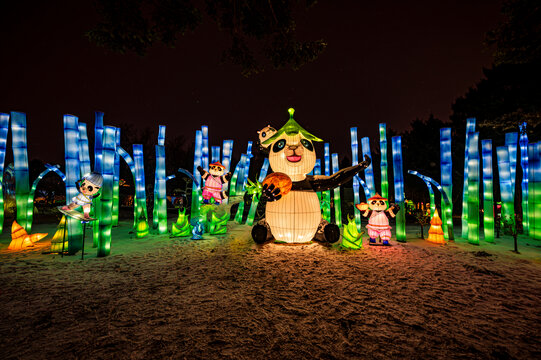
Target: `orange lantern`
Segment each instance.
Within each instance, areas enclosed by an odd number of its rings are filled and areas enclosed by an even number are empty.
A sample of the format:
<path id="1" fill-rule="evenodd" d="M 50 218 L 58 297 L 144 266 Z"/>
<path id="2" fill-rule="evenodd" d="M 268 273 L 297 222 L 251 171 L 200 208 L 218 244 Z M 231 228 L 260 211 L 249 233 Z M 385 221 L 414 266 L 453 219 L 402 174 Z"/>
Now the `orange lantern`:
<path id="1" fill-rule="evenodd" d="M 439 216 L 437 209 L 436 209 L 433 217 L 430 222 L 431 224 L 429 231 L 429 235 L 427 239 L 427 241 L 439 244 L 445 244 L 444 235 L 441 225 L 442 225 L 442 221 L 440 217 Z"/>
<path id="2" fill-rule="evenodd" d="M 15 221 L 14 221 L 12 225 L 11 236 L 12 240 L 7 250 L 20 250 L 25 248 L 34 246 L 34 243 L 47 236 L 49 233 L 44 233 L 28 234 L 25 229 L 21 226 Z"/>
<path id="3" fill-rule="evenodd" d="M 267 186 L 273 185 L 277 188 L 279 188 L 282 196 L 288 194 L 292 187 L 292 181 L 290 177 L 286 174 L 280 172 L 276 172 L 268 175 L 264 180 L 262 184 L 263 185 L 267 184 Z"/>

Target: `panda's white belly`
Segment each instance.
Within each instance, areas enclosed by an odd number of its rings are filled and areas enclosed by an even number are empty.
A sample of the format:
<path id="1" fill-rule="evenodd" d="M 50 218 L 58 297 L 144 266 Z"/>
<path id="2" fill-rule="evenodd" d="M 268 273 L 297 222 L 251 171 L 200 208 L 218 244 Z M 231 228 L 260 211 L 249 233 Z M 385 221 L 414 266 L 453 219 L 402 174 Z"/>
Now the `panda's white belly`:
<path id="1" fill-rule="evenodd" d="M 288 243 L 304 243 L 312 240 L 316 232 L 321 220 L 321 213 L 319 201 L 316 193 L 309 191 L 291 191 L 276 202 L 268 202 L 266 205 L 266 219 L 276 240 Z"/>

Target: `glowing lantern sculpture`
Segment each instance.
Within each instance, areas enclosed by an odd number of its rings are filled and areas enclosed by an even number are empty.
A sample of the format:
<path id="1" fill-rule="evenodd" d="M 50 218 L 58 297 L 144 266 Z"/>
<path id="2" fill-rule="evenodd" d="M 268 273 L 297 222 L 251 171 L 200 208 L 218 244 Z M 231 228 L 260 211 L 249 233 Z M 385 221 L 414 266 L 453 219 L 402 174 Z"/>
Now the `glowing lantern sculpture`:
<path id="1" fill-rule="evenodd" d="M 143 145 L 139 144 L 133 144 L 133 150 L 135 170 L 136 201 L 137 203 L 137 214 L 136 237 L 141 238 L 147 236 L 149 232 L 146 199 L 145 180 L 144 166 L 143 149 Z"/>
<path id="2" fill-rule="evenodd" d="M 120 198 L 119 194 L 120 188 L 120 156 L 118 152 L 119 151 L 115 151 L 114 166 L 113 191 L 112 216 L 112 220 L 113 226 L 118 226 L 119 214 L 119 202 Z M 120 147 L 120 141 L 121 129 L 116 127 L 116 134 L 115 139 L 116 137 L 115 146 L 116 148 Z"/>
<path id="3" fill-rule="evenodd" d="M 510 171 L 510 167 L 508 147 L 506 146 L 497 147 L 497 157 L 499 174 L 501 198 L 502 202 L 501 217 L 502 221 L 506 221 L 510 222 L 514 225 L 514 201 L 512 187 L 512 183 Z"/>
<path id="4" fill-rule="evenodd" d="M 323 207 L 322 211 L 323 215 L 323 219 L 330 222 L 331 220 L 330 202 L 331 200 L 330 190 L 322 191 Z M 331 172 L 330 171 L 331 166 L 330 149 L 330 144 L 325 142 L 324 147 L 324 166 L 325 176 L 330 176 Z"/>
<path id="5" fill-rule="evenodd" d="M 520 139 L 521 165 L 523 174 L 522 183 L 522 211 L 523 215 L 522 219 L 523 229 L 524 234 L 528 234 L 529 230 L 528 193 L 528 175 L 529 171 L 528 150 L 528 138 L 526 129 L 527 123 L 525 122 L 519 125 L 520 131 Z"/>
<path id="6" fill-rule="evenodd" d="M 468 179 L 468 158 L 469 150 L 470 138 L 475 131 L 476 122 L 476 118 L 467 118 L 466 131 L 465 150 L 464 171 L 463 196 L 462 221 L 462 237 L 467 239 L 468 235 Z"/>
<path id="7" fill-rule="evenodd" d="M 402 155 L 401 136 L 396 136 L 392 138 L 392 149 L 393 163 L 394 177 L 395 199 L 396 203 L 400 206 L 400 209 L 396 215 L 396 238 L 398 242 L 406 242 L 405 219 L 405 208 L 404 203 L 405 199 L 404 190 L 404 181 L 403 166 Z"/>
<path id="8" fill-rule="evenodd" d="M 104 113 L 100 112 L 95 112 L 94 139 L 94 171 L 102 174 L 103 150 L 103 123 Z M 92 221 L 93 231 L 93 247 L 98 247 L 99 237 L 100 236 L 99 229 L 99 220 L 100 216 L 99 212 L 101 207 L 99 204 L 100 198 L 95 198 L 97 199 L 93 199 L 93 203 L 91 215 L 98 220 Z"/>
<path id="9" fill-rule="evenodd" d="M 25 248 L 34 246 L 34 243 L 47 236 L 47 233 L 42 233 L 28 234 L 26 230 L 15 221 L 14 221 L 12 225 L 11 234 L 12 239 L 8 248 L 8 250 L 21 250 Z"/>
<path id="10" fill-rule="evenodd" d="M 11 112 L 12 138 L 12 144 L 14 160 L 15 180 L 15 185 L 17 212 L 17 222 L 26 229 L 28 225 L 27 219 L 28 213 L 33 211 L 33 205 L 29 209 L 27 200 L 30 191 L 27 148 L 26 125 L 26 114 L 17 112 Z"/>
<path id="11" fill-rule="evenodd" d="M 183 237 L 190 236 L 192 233 L 192 228 L 190 224 L 189 225 L 188 217 L 185 213 L 185 208 L 181 211 L 179 208 L 179 213 L 177 221 L 172 225 L 171 234 L 172 237 Z"/>
<path id="12" fill-rule="evenodd" d="M 99 236 L 97 256 L 101 258 L 110 254 L 111 241 L 112 221 L 113 184 L 114 178 L 114 165 L 116 149 L 116 128 L 108 126 L 105 126 L 103 134 L 103 159 L 102 168 L 103 184 L 101 189 L 100 204 L 101 207 L 100 212 L 100 220 L 99 229 L 100 236 Z"/>
<path id="13" fill-rule="evenodd" d="M 439 215 L 436 209 L 430 223 L 431 225 L 429 229 L 429 235 L 427 239 L 427 241 L 434 243 L 441 244 L 445 244 L 444 234 L 441 224 L 442 226 L 442 221 L 439 216 Z"/>
<path id="14" fill-rule="evenodd" d="M 541 142 L 536 142 L 538 143 L 529 144 L 528 147 L 529 173 L 528 171 L 528 202 L 529 224 L 529 231 L 530 237 L 536 240 L 541 240 Z"/>
<path id="15" fill-rule="evenodd" d="M 67 239 L 66 234 L 67 230 L 66 223 L 66 216 L 62 216 L 62 217 L 57 227 L 57 229 L 51 240 L 51 253 L 61 253 L 66 247 Z"/>
<path id="16" fill-rule="evenodd" d="M 320 204 L 316 192 L 332 189 L 350 180 L 360 171 L 364 170 L 370 163 L 370 158 L 355 166 L 343 169 L 330 176 L 307 175 L 313 170 L 316 162 L 316 156 L 312 141 L 323 141 L 301 127 L 293 118 L 294 109 L 289 109 L 290 118 L 287 123 L 263 144 L 270 145 L 269 162 L 273 171 L 283 173 L 291 179 L 292 185 L 291 190 L 285 194 L 281 194 L 281 188 L 273 185 L 263 185 L 263 196 L 267 198 L 266 217 L 252 228 L 252 236 L 255 242 L 263 243 L 274 238 L 277 241 L 287 243 L 306 243 L 313 239 L 327 243 L 332 243 L 338 241 L 340 237 L 340 228 L 335 224 L 330 224 L 322 220 Z"/>
<path id="17" fill-rule="evenodd" d="M 508 149 L 509 159 L 509 167 L 511 183 L 512 194 L 514 199 L 515 193 L 516 171 L 517 156 L 518 136 L 518 132 L 514 132 L 510 133 L 505 133 L 505 145 Z"/>
<path id="18" fill-rule="evenodd" d="M 387 145 L 386 124 L 381 122 L 379 125 L 380 139 L 380 143 L 381 161 L 380 165 L 381 171 L 381 194 L 383 198 L 388 198 L 388 173 L 387 150 Z M 358 202 L 354 202 L 357 204 Z"/>
<path id="19" fill-rule="evenodd" d="M 355 250 L 363 248 L 362 240 L 362 236 L 364 232 L 359 233 L 356 226 L 354 219 L 348 216 L 348 224 L 344 226 L 343 234 L 342 239 L 341 246 L 348 249 L 355 249 Z"/>
<path id="20" fill-rule="evenodd" d="M 193 184 L 192 189 L 191 214 L 192 219 L 198 218 L 201 202 L 202 196 L 202 192 L 201 187 L 197 184 L 202 184 L 201 176 L 196 167 L 202 166 L 202 152 L 203 136 L 201 130 L 197 130 L 196 133 L 195 145 L 194 156 L 194 162 L 193 175 L 197 182 Z M 208 170 L 208 168 L 204 170 Z"/>
<path id="21" fill-rule="evenodd" d="M 469 137 L 468 152 L 468 232 L 467 234 L 468 242 L 474 244 L 479 244 L 479 160 L 478 141 L 479 133 L 475 132 Z"/>
<path id="22" fill-rule="evenodd" d="M 483 201 L 483 218 L 484 240 L 488 242 L 494 242 L 494 207 L 493 190 L 492 149 L 492 140 L 482 140 L 482 157 Z"/>
<path id="23" fill-rule="evenodd" d="M 0 234 L 3 230 L 4 214 L 4 205 L 3 188 L 2 188 L 4 168 L 8 134 L 9 128 L 9 114 L 0 113 Z"/>
<path id="24" fill-rule="evenodd" d="M 452 199 L 452 167 L 451 144 L 452 128 L 442 128 L 440 131 L 440 155 L 441 185 L 446 195 L 450 199 Z M 442 193 L 441 197 L 442 217 L 444 233 L 448 240 L 453 240 L 449 238 L 449 228 L 452 234 L 453 222 L 452 216 L 453 212 L 453 206 L 452 201 L 446 202 Z"/>
<path id="25" fill-rule="evenodd" d="M 350 129 L 351 142 L 352 154 L 352 165 L 358 164 L 358 152 L 357 129 L 355 126 Z M 360 197 L 360 185 L 358 177 L 353 177 L 353 185 L 354 203 L 356 204 L 361 202 Z M 361 226 L 361 216 L 360 212 L 354 207 L 354 217 L 357 229 L 360 230 Z"/>
<path id="26" fill-rule="evenodd" d="M 246 225 L 252 226 L 256 213 L 257 207 L 259 203 L 260 197 L 258 196 L 254 193 L 252 196 L 252 200 L 248 216 L 246 223 Z M 263 182 L 266 176 L 268 171 L 269 163 L 268 158 L 265 158 L 264 161 L 263 165 L 260 171 L 260 174 L 258 180 L 259 183 Z"/>
<path id="27" fill-rule="evenodd" d="M 376 193 L 374 177 L 373 170 L 373 166 L 371 163 L 364 171 L 365 177 L 365 181 L 370 191 L 370 194 L 374 194 Z M 361 144 L 363 156 L 366 157 L 372 158 L 370 148 L 370 142 L 368 137 L 363 137 L 361 140 Z"/>
<path id="28" fill-rule="evenodd" d="M 340 190 L 340 186 L 334 188 L 333 191 L 334 210 L 335 216 L 335 222 L 338 227 L 342 227 L 342 222 L 341 205 Z M 339 171 L 338 160 L 338 154 L 333 152 L 332 157 L 332 164 L 333 172 L 335 173 Z"/>
<path id="29" fill-rule="evenodd" d="M 166 191 L 166 183 L 165 140 L 165 133 L 166 127 L 160 124 L 159 129 L 158 143 L 155 147 L 156 155 L 155 180 L 154 191 L 153 222 L 153 228 L 158 228 L 158 234 L 163 234 L 167 233 L 167 214 Z"/>
<path id="30" fill-rule="evenodd" d="M 222 150 L 222 165 L 225 166 L 225 173 L 228 173 L 230 171 L 231 159 L 233 147 L 233 140 L 225 140 L 223 141 Z M 224 183 L 223 191 L 227 191 L 229 187 L 229 182 L 225 184 Z M 228 199 L 224 199 L 224 203 L 228 203 Z"/>

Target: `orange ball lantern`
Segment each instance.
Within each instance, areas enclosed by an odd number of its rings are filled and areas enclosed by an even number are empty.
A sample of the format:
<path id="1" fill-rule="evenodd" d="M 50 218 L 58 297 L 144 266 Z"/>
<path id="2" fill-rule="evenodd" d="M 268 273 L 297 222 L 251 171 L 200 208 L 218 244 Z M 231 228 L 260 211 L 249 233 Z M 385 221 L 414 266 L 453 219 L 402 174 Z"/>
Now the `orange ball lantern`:
<path id="1" fill-rule="evenodd" d="M 267 186 L 273 185 L 277 188 L 279 188 L 282 196 L 286 195 L 291 190 L 292 186 L 292 181 L 290 177 L 286 174 L 280 172 L 276 172 L 268 175 L 264 180 L 262 184 L 263 185 L 267 184 Z"/>

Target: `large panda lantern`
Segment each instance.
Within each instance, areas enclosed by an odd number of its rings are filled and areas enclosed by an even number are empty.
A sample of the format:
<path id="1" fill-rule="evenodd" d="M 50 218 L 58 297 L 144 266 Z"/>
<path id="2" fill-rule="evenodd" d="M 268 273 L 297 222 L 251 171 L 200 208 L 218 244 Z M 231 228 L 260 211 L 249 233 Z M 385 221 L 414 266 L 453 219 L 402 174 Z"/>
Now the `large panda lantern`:
<path id="1" fill-rule="evenodd" d="M 269 151 L 269 163 L 274 173 L 270 174 L 263 182 L 263 189 L 262 196 L 267 202 L 266 207 L 265 218 L 259 221 L 252 229 L 252 236 L 255 242 L 261 244 L 273 240 L 284 243 L 306 243 L 313 240 L 329 244 L 338 241 L 340 237 L 340 229 L 336 224 L 332 224 L 322 219 L 320 204 L 316 192 L 329 190 L 337 187 L 350 180 L 358 173 L 370 165 L 370 158 L 365 156 L 365 161 L 354 166 L 343 169 L 336 173 L 329 176 L 317 175 L 306 175 L 314 169 L 316 158 L 313 141 L 323 141 L 301 127 L 293 118 L 294 109 L 289 108 L 290 119 L 280 130 L 273 132 L 271 137 L 265 140 L 260 137 L 261 145 Z M 271 180 L 278 178 L 290 178 L 290 183 L 285 186 L 286 190 Z"/>

